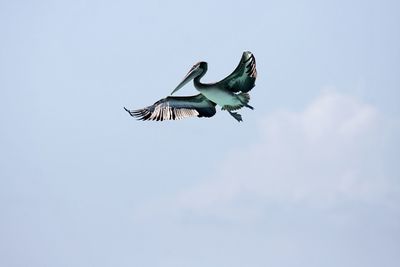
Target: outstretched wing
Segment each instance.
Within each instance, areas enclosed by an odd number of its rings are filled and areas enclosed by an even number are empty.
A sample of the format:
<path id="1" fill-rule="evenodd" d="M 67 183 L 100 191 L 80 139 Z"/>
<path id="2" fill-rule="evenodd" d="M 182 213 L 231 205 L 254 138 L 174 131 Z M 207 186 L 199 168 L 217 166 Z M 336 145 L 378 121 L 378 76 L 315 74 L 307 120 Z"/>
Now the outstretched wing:
<path id="1" fill-rule="evenodd" d="M 241 60 L 236 68 L 231 74 L 221 81 L 216 84 L 223 88 L 225 88 L 233 92 L 248 92 L 255 86 L 255 82 L 257 75 L 256 67 L 256 63 L 254 55 L 248 51 L 244 51 Z"/>
<path id="2" fill-rule="evenodd" d="M 133 117 L 135 117 L 140 120 L 154 120 L 158 121 L 169 120 L 176 120 L 188 117 L 212 117 L 216 112 L 215 103 L 209 100 L 201 94 L 193 96 L 169 96 L 158 101 L 152 105 L 142 109 L 134 110 L 130 110 L 123 108 Z"/>

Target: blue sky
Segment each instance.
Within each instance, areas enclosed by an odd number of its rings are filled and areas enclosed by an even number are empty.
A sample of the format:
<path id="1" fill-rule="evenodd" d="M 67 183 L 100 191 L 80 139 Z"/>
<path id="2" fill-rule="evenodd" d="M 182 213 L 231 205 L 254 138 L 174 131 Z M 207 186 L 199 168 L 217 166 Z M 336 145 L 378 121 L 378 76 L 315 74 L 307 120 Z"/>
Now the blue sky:
<path id="1" fill-rule="evenodd" d="M 400 171 L 399 167 L 400 93 L 400 4 L 396 1 L 143 1 L 1 1 L 0 6 L 0 146 L 0 266 L 338 266 L 398 266 L 400 262 Z M 251 93 L 253 110 L 242 110 L 244 122 L 239 124 L 225 112 L 219 112 L 211 119 L 188 119 L 176 122 L 146 123 L 133 120 L 121 107 L 142 108 L 169 94 L 195 62 L 205 60 L 209 65 L 204 81 L 217 81 L 234 70 L 244 50 L 252 50 L 257 60 L 258 79 Z M 183 95 L 197 93 L 189 84 L 178 92 Z"/>

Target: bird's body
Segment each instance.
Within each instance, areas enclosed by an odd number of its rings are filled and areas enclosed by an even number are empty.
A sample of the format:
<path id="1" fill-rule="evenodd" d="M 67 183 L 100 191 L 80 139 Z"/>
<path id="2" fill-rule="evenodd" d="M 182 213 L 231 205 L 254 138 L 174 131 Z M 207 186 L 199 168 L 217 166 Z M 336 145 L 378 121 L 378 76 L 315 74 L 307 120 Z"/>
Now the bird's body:
<path id="1" fill-rule="evenodd" d="M 172 94 L 180 89 L 193 78 L 195 88 L 201 93 L 194 96 L 181 97 L 169 96 L 156 102 L 151 106 L 141 109 L 132 111 L 125 109 L 131 116 L 136 117 L 141 120 L 172 120 L 195 116 L 200 117 L 211 117 L 216 113 L 215 106 L 220 106 L 222 110 L 227 110 L 237 121 L 242 121 L 241 115 L 233 111 L 246 107 L 253 109 L 248 103 L 250 99 L 248 92 L 255 86 L 255 80 L 257 75 L 255 58 L 251 52 L 244 52 L 238 66 L 229 76 L 217 83 L 203 83 L 199 80 L 205 75 L 208 67 L 206 62 L 200 62 L 194 65 L 179 85 L 175 89 Z"/>
<path id="2" fill-rule="evenodd" d="M 199 88 L 195 88 L 204 96 L 208 99 L 215 103 L 223 108 L 230 106 L 237 106 L 241 104 L 241 103 L 237 95 L 227 90 L 218 88 L 217 87 Z"/>

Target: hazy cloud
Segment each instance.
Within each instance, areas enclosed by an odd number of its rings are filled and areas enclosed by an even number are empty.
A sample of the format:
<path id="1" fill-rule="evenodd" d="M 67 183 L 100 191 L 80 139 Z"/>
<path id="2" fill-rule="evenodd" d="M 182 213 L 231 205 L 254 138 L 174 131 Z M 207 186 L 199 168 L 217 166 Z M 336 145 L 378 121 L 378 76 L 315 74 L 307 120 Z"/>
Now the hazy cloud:
<path id="1" fill-rule="evenodd" d="M 239 209 L 248 213 L 257 213 L 257 206 L 273 202 L 292 204 L 302 204 L 319 207 L 326 207 L 346 201 L 378 202 L 383 203 L 394 193 L 399 191 L 399 180 L 386 168 L 397 168 L 393 166 L 387 166 L 387 162 L 394 161 L 387 158 L 396 156 L 388 154 L 385 148 L 388 144 L 393 144 L 393 140 L 389 140 L 393 129 L 390 122 L 374 107 L 350 96 L 340 94 L 331 89 L 327 89 L 307 106 L 304 110 L 296 111 L 281 110 L 268 115 L 260 124 L 260 136 L 253 146 L 245 148 L 242 147 L 222 160 L 220 170 L 204 182 L 180 194 L 178 198 L 179 205 L 184 209 L 199 214 L 212 214 L 220 216 L 228 215 L 230 211 Z"/>

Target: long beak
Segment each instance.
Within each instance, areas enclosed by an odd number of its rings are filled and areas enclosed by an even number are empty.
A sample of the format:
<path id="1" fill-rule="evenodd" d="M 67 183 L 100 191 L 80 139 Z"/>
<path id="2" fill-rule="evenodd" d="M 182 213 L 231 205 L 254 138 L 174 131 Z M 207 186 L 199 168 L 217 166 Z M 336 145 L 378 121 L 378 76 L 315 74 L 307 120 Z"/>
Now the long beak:
<path id="1" fill-rule="evenodd" d="M 172 91 L 171 95 L 173 94 L 180 89 L 190 81 L 195 78 L 198 74 L 198 68 L 193 67 L 186 75 L 180 84 Z"/>

